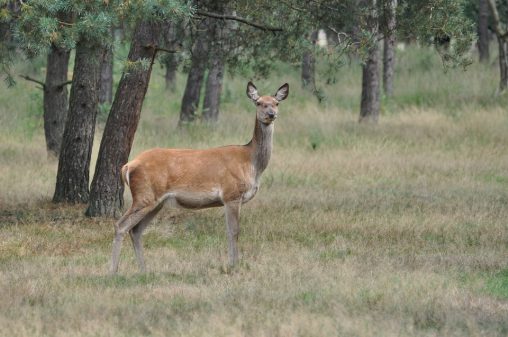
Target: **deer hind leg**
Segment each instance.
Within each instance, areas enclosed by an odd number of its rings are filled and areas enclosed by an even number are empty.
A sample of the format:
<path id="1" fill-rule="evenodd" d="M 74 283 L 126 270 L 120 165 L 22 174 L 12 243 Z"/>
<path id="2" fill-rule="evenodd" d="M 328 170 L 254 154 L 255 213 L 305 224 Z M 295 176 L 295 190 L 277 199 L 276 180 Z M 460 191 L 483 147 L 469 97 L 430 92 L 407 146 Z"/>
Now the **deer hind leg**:
<path id="1" fill-rule="evenodd" d="M 162 204 L 161 204 L 153 210 L 146 214 L 143 219 L 140 220 L 138 224 L 131 228 L 129 232 L 140 270 L 142 273 L 146 272 L 146 268 L 145 263 L 142 242 L 141 235 L 148 225 L 162 208 Z"/>
<path id="2" fill-rule="evenodd" d="M 229 266 L 232 267 L 238 262 L 238 249 L 237 245 L 239 233 L 239 218 L 241 205 L 241 201 L 232 201 L 225 204 L 225 210 L 227 230 L 228 248 Z"/>
<path id="3" fill-rule="evenodd" d="M 111 274 L 115 274 L 118 270 L 120 252 L 123 239 L 124 235 L 140 222 L 147 214 L 151 212 L 155 208 L 152 206 L 147 206 L 143 208 L 136 208 L 131 207 L 119 221 L 115 225 L 115 236 L 113 241 L 112 256 L 110 271 Z"/>

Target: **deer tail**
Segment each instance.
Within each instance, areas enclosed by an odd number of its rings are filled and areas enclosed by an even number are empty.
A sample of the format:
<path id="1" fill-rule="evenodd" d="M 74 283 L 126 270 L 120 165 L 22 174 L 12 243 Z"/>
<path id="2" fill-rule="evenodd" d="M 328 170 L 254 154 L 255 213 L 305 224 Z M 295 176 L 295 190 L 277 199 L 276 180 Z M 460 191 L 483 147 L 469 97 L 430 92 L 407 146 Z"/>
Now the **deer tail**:
<path id="1" fill-rule="evenodd" d="M 121 172 L 121 177 L 124 184 L 127 184 L 127 186 L 130 186 L 129 175 L 129 168 L 128 164 L 126 164 L 122 167 Z"/>

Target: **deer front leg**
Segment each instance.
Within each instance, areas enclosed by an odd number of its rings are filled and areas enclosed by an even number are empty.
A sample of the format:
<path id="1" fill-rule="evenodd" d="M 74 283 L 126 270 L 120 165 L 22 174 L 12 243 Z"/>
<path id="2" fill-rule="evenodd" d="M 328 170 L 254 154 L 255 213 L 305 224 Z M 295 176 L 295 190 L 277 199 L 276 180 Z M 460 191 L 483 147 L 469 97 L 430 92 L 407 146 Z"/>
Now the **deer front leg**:
<path id="1" fill-rule="evenodd" d="M 238 249 L 237 245 L 239 233 L 239 218 L 241 205 L 241 201 L 233 201 L 225 204 L 225 213 L 227 229 L 228 248 L 229 266 L 232 267 L 238 262 Z"/>

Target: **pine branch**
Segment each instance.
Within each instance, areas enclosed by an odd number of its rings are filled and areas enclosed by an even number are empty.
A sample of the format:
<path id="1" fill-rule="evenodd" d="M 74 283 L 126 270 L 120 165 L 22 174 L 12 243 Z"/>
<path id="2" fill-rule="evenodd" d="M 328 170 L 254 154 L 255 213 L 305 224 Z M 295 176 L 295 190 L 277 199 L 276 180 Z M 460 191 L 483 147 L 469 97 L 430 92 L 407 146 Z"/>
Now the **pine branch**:
<path id="1" fill-rule="evenodd" d="M 508 38 L 508 30 L 507 32 L 503 32 L 501 26 L 501 24 L 499 14 L 496 5 L 495 0 L 487 0 L 489 6 L 491 10 L 492 16 L 492 18 L 494 22 L 494 29 L 496 34 L 500 39 L 504 39 Z"/>
<path id="2" fill-rule="evenodd" d="M 30 81 L 38 84 L 42 86 L 41 87 L 40 89 L 45 89 L 46 86 L 45 83 L 32 78 L 26 75 L 18 75 L 22 78 L 28 81 Z"/>
<path id="3" fill-rule="evenodd" d="M 199 10 L 195 12 L 198 15 L 207 17 L 220 19 L 225 20 L 231 20 L 240 22 L 251 26 L 262 30 L 275 32 L 278 31 L 283 31 L 283 28 L 268 26 L 264 25 L 253 22 L 244 18 L 233 15 L 228 15 L 215 13 Z"/>
<path id="4" fill-rule="evenodd" d="M 180 51 L 178 50 L 173 50 L 157 47 L 155 48 L 156 52 L 161 51 L 168 53 L 177 53 Z"/>
<path id="5" fill-rule="evenodd" d="M 71 80 L 64 82 L 58 85 L 57 86 L 58 89 L 62 89 L 64 86 L 72 84 L 74 82 Z"/>

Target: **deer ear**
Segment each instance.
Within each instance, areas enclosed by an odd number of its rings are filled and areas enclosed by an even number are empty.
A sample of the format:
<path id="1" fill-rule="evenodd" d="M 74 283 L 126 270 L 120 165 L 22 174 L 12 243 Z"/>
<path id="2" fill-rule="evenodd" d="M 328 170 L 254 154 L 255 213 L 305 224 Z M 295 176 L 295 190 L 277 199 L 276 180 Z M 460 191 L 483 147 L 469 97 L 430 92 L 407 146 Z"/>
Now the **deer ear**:
<path id="1" fill-rule="evenodd" d="M 249 81 L 247 85 L 247 89 L 246 92 L 248 97 L 254 101 L 257 101 L 259 98 L 260 97 L 257 91 L 257 89 L 253 83 Z"/>
<path id="2" fill-rule="evenodd" d="M 286 99 L 289 93 L 289 87 L 288 83 L 285 83 L 285 84 L 281 86 L 273 97 L 278 101 L 282 101 L 282 100 Z"/>

